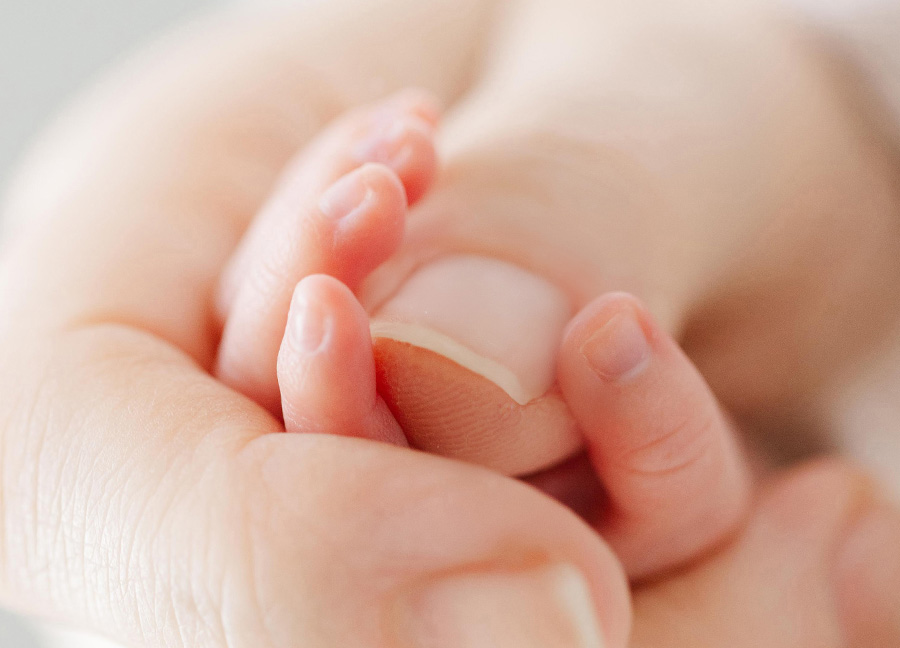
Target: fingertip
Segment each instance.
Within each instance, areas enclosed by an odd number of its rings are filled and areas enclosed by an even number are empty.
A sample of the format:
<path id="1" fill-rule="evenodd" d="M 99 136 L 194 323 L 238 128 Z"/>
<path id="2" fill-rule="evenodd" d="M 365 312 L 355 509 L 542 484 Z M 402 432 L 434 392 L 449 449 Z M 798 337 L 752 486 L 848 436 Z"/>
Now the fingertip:
<path id="1" fill-rule="evenodd" d="M 639 299 L 629 293 L 621 292 L 609 292 L 597 298 L 574 316 L 564 331 L 563 348 L 567 353 L 577 355 L 589 338 L 613 319 L 621 315 L 629 315 L 634 318 L 649 337 L 653 337 L 654 322 Z"/>
<path id="2" fill-rule="evenodd" d="M 573 454 L 579 447 L 580 439 L 576 425 L 559 395 L 551 393 L 520 406 L 494 383 L 433 351 L 389 338 L 375 337 L 375 348 L 378 391 L 403 429 L 411 445 L 420 450 L 487 467 L 502 474 L 515 475 L 530 474 Z"/>
<path id="3" fill-rule="evenodd" d="M 599 391 L 610 392 L 613 398 L 618 395 L 618 387 L 635 380 L 649 364 L 658 344 L 655 324 L 638 299 L 628 293 L 614 292 L 601 296 L 576 314 L 565 329 L 557 366 L 557 379 L 564 396 L 583 426 L 592 429 L 608 419 L 608 413 L 597 397 Z"/>
<path id="4" fill-rule="evenodd" d="M 342 316 L 343 304 L 340 289 L 333 284 L 334 280 L 325 275 L 312 275 L 301 280 L 296 286 L 292 295 L 285 331 L 277 360 L 278 381 L 282 396 L 284 418 L 288 431 L 293 431 L 300 411 L 309 406 L 304 388 L 310 372 L 333 360 L 335 344 L 340 342 L 345 335 L 346 326 Z"/>
<path id="5" fill-rule="evenodd" d="M 417 202 L 431 186 L 437 172 L 437 157 L 435 141 L 435 133 L 439 118 L 439 110 L 426 96 L 410 91 L 387 100 L 363 119 L 365 135 L 351 146 L 352 156 L 358 163 L 373 162 L 383 164 L 396 172 L 405 189 L 409 204 Z"/>
<path id="6" fill-rule="evenodd" d="M 571 302 L 557 286 L 525 269 L 501 260 L 467 254 L 455 254 L 438 257 L 415 269 L 389 297 L 373 310 L 372 332 L 375 339 L 380 392 L 403 426 L 412 444 L 420 449 L 479 464 L 510 474 L 529 474 L 552 465 L 578 450 L 581 442 L 577 427 L 554 386 L 556 360 L 562 329 L 571 316 Z"/>
<path id="7" fill-rule="evenodd" d="M 405 440 L 399 428 L 377 396 L 375 388 L 375 369 L 367 316 L 350 289 L 334 278 L 326 275 L 312 275 L 299 282 L 293 295 L 284 338 L 277 361 L 277 370 L 286 430 L 290 432 L 315 432 L 375 439 L 405 445 Z"/>
<path id="8" fill-rule="evenodd" d="M 352 291 L 347 285 L 331 275 L 315 274 L 304 278 L 297 284 L 292 299 L 292 310 L 289 319 L 295 315 L 294 307 L 298 306 L 298 315 L 305 304 L 315 304 L 327 318 L 333 322 L 330 326 L 332 336 L 329 347 L 336 347 L 337 352 L 344 351 L 347 345 L 359 346 L 361 342 L 369 342 L 368 327 L 368 316 Z"/>
<path id="9" fill-rule="evenodd" d="M 329 195 L 334 193 L 336 187 L 358 185 L 359 200 L 355 208 L 337 219 L 331 218 L 334 223 L 334 244 L 340 251 L 333 255 L 337 266 L 334 273 L 350 286 L 356 286 L 373 270 L 391 256 L 401 244 L 405 227 L 407 212 L 407 201 L 404 187 L 396 173 L 386 166 L 376 163 L 367 163 L 340 179 L 323 194 L 321 204 L 323 211 L 328 212 Z"/>
<path id="10" fill-rule="evenodd" d="M 226 382 L 276 414 L 279 409 L 276 361 L 285 331 L 285 323 L 295 282 L 313 273 L 329 273 L 354 288 L 399 249 L 403 238 L 409 201 L 419 199 L 432 183 L 437 166 L 433 135 L 440 111 L 426 93 L 413 90 L 399 93 L 381 103 L 350 111 L 321 133 L 285 170 L 276 190 L 252 224 L 221 278 L 214 308 L 223 329 L 216 372 Z"/>
<path id="11" fill-rule="evenodd" d="M 328 283 L 322 280 L 322 276 L 311 276 L 301 281 L 297 286 L 292 296 L 283 347 L 291 352 L 284 355 L 287 360 L 297 360 L 308 361 L 309 357 L 326 348 L 331 344 L 335 326 L 335 305 L 330 301 Z M 279 371 L 280 376 L 284 373 Z"/>
<path id="12" fill-rule="evenodd" d="M 368 162 L 361 165 L 356 172 L 361 174 L 367 187 L 381 200 L 383 207 L 390 208 L 393 215 L 404 210 L 407 204 L 403 183 L 396 172 L 386 165 L 376 162 Z"/>
<path id="13" fill-rule="evenodd" d="M 427 89 L 416 87 L 409 87 L 396 92 L 388 98 L 387 104 L 406 113 L 415 115 L 434 128 L 439 124 L 443 111 L 442 103 L 436 95 Z"/>
<path id="14" fill-rule="evenodd" d="M 422 119 L 410 119 L 405 126 L 406 130 L 404 136 L 405 143 L 396 155 L 391 166 L 398 175 L 405 189 L 408 205 L 414 205 L 421 199 L 431 186 L 437 173 L 438 160 L 433 131 Z"/>

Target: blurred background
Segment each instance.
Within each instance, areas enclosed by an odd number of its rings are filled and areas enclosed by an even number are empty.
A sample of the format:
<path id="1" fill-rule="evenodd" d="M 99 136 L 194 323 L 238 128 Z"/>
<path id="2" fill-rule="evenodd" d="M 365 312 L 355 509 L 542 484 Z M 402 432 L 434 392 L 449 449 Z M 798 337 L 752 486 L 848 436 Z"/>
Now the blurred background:
<path id="1" fill-rule="evenodd" d="M 221 2 L 221 0 L 1 0 L 0 5 L 0 191 L 6 185 L 14 165 L 34 137 L 70 96 L 107 66 L 158 31 L 183 18 Z M 113 645 L 106 642 L 25 622 L 0 610 L 0 648 L 107 648 Z"/>
<path id="2" fill-rule="evenodd" d="M 62 103 L 107 65 L 154 33 L 184 17 L 221 2 L 213 0 L 3 0 L 0 4 L 0 138 L 0 182 L 5 182 L 14 163 L 32 137 L 58 110 Z M 10 644 L 0 643 L 5 648 Z"/>

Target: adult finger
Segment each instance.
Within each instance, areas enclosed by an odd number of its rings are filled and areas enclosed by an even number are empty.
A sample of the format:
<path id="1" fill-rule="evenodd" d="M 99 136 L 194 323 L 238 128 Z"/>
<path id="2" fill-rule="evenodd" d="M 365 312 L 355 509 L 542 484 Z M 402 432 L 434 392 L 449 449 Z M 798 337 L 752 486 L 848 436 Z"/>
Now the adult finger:
<path id="1" fill-rule="evenodd" d="M 703 565 L 668 581 L 640 589 L 635 596 L 636 622 L 632 648 L 712 648 L 717 646 L 791 648 L 885 648 L 900 645 L 900 627 L 896 624 L 900 586 L 900 511 L 876 502 L 871 483 L 854 470 L 833 460 L 799 466 L 768 484 L 743 534 L 733 545 Z"/>
<path id="2" fill-rule="evenodd" d="M 276 433 L 281 427 L 262 409 L 214 381 L 182 353 L 151 336 L 120 326 L 91 326 L 67 333 L 41 350 L 5 351 L 1 388 L 15 399 L 2 401 L 4 523 L 0 596 L 5 604 L 105 631 L 129 645 L 204 648 L 370 646 L 374 648 L 509 646 L 624 647 L 628 631 L 629 607 L 624 578 L 616 560 L 597 536 L 572 513 L 528 487 L 485 470 L 379 443 L 329 436 Z"/>

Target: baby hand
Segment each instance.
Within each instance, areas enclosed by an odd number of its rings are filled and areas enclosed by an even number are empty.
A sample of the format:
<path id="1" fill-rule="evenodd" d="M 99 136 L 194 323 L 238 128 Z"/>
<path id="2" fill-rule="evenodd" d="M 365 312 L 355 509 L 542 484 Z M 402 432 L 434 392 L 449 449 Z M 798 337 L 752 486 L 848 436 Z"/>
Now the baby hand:
<path id="1" fill-rule="evenodd" d="M 287 430 L 364 437 L 419 448 L 521 474 L 526 466 L 550 467 L 529 479 L 565 500 L 584 499 L 598 476 L 605 491 L 604 501 L 577 505 L 618 552 L 632 578 L 647 577 L 690 560 L 726 537 L 746 515 L 749 487 L 747 464 L 731 427 L 702 378 L 673 341 L 634 298 L 616 292 L 599 298 L 567 323 L 571 305 L 553 284 L 511 264 L 473 255 L 452 255 L 437 259 L 404 284 L 378 311 L 373 329 L 381 332 L 373 347 L 369 317 L 348 286 L 356 286 L 398 247 L 407 213 L 404 191 L 417 200 L 431 181 L 435 166 L 431 135 L 436 119 L 428 101 L 413 93 L 405 93 L 368 110 L 359 110 L 340 119 L 287 171 L 281 185 L 251 228 L 223 282 L 223 311 L 227 316 L 218 366 L 221 377 L 278 413 L 278 399 Z M 520 403 L 497 385 L 505 376 L 496 366 L 499 353 L 521 362 L 507 386 L 528 375 L 525 368 L 550 374 L 541 390 Z M 480 338 L 487 343 L 506 326 L 515 344 L 474 349 L 443 341 L 435 326 L 488 332 Z M 373 124 L 377 142 L 387 130 L 399 134 L 403 154 L 392 168 L 367 162 L 359 151 L 383 150 L 384 142 L 371 146 Z M 512 391 L 528 394 L 520 380 Z M 534 347 L 552 341 L 552 351 Z M 579 458 L 585 450 L 591 466 Z"/>

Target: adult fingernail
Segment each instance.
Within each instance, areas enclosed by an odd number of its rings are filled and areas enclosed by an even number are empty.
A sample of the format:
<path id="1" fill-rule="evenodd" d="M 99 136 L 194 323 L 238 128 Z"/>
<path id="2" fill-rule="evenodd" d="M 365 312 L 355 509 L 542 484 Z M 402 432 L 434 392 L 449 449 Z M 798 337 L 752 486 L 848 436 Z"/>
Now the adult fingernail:
<path id="1" fill-rule="evenodd" d="M 314 354 L 324 347 L 332 327 L 332 318 L 323 304 L 316 300 L 311 300 L 298 291 L 293 300 L 289 316 L 288 329 L 288 335 L 293 348 L 297 351 L 304 354 Z"/>
<path id="2" fill-rule="evenodd" d="M 329 219 L 335 221 L 345 221 L 352 220 L 353 216 L 363 211 L 374 192 L 366 180 L 367 168 L 363 166 L 340 178 L 324 192 L 319 201 L 319 210 Z"/>
<path id="3" fill-rule="evenodd" d="M 602 648 L 604 643 L 588 583 L 577 569 L 569 565 L 561 564 L 511 573 L 485 572 L 447 577 L 429 585 L 410 596 L 401 615 L 402 631 L 407 635 L 410 648 L 592 648 Z"/>
<path id="4" fill-rule="evenodd" d="M 630 310 L 625 310 L 616 314 L 585 340 L 580 350 L 587 363 L 596 374 L 605 380 L 616 381 L 626 381 L 639 375 L 649 363 L 651 352 L 647 337 L 634 312 Z"/>
<path id="5" fill-rule="evenodd" d="M 555 382 L 556 355 L 563 329 L 571 316 L 571 304 L 561 290 L 546 280 L 524 269 L 500 260 L 471 255 L 456 255 L 441 258 L 419 269 L 373 316 L 372 337 L 391 339 L 434 352 L 489 380 L 505 391 L 514 401 L 523 405 L 545 394 Z"/>
<path id="6" fill-rule="evenodd" d="M 858 520 L 843 543 L 837 558 L 837 572 L 838 594 L 846 630 L 855 645 L 888 646 L 900 645 L 900 513 L 887 504 L 876 504 L 871 510 Z"/>

